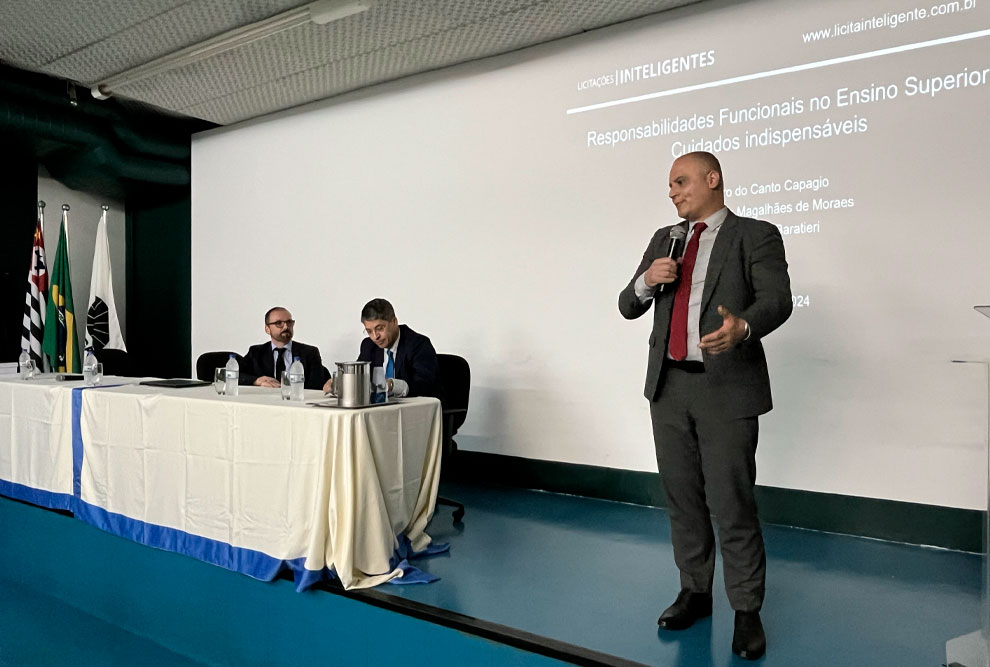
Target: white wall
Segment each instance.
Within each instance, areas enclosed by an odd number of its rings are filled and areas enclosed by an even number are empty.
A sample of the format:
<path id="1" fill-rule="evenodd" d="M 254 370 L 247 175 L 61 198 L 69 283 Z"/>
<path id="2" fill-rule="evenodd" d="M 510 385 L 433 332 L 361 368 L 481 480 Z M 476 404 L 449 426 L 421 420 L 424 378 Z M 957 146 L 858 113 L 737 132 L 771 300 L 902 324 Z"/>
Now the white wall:
<path id="1" fill-rule="evenodd" d="M 990 300 L 984 256 L 990 240 L 980 179 L 990 139 L 983 129 L 990 88 L 984 81 L 931 95 L 909 94 L 921 80 L 983 71 L 988 37 L 960 38 L 990 19 L 990 6 L 814 41 L 807 34 L 911 9 L 908 2 L 857 2 L 804 3 L 764 0 L 701 5 L 367 91 L 198 136 L 193 142 L 193 354 L 264 341 L 262 313 L 276 303 L 293 310 L 299 340 L 319 345 L 327 361 L 355 358 L 361 336 L 359 309 L 370 297 L 385 296 L 395 304 L 400 320 L 431 336 L 438 350 L 465 355 L 473 370 L 472 405 L 459 442 L 467 449 L 636 470 L 655 470 L 648 407 L 642 393 L 650 320 L 623 321 L 614 305 L 655 228 L 677 221 L 666 195 L 669 163 L 681 150 L 738 138 L 740 149 L 719 147 L 733 208 L 783 225 L 793 288 L 802 303 L 782 329 L 766 339 L 777 408 L 760 422 L 759 483 L 767 485 L 970 508 L 986 507 L 987 386 L 984 367 L 951 362 L 988 357 L 990 327 L 970 306 Z M 836 135 L 745 148 L 746 137 L 799 130 Z M 663 74 L 666 59 L 711 51 L 709 65 Z M 849 104 L 849 90 L 898 87 L 893 98 Z M 591 139 L 603 134 L 646 128 L 642 137 L 603 147 Z M 584 82 L 630 71 L 641 78 L 631 83 L 588 86 Z M 675 122 L 712 115 L 711 127 L 657 131 Z M 817 179 L 819 190 L 795 192 L 785 182 Z M 827 210 L 798 210 L 817 199 L 845 201 Z M 750 121 L 723 120 L 723 111 L 755 110 Z M 622 104 L 581 112 L 588 105 L 624 100 Z M 237 261 L 225 260 L 221 249 L 233 247 Z"/>
<path id="2" fill-rule="evenodd" d="M 91 277 L 97 227 L 102 211 L 101 206 L 105 204 L 110 207 L 107 213 L 107 226 L 114 295 L 118 317 L 125 342 L 127 341 L 126 312 L 126 274 L 125 259 L 126 255 L 125 212 L 123 203 L 73 190 L 55 180 L 42 167 L 39 171 L 38 186 L 39 199 L 46 202 L 44 230 L 47 262 L 50 272 L 53 266 L 59 237 L 59 224 L 61 220 L 63 204 L 69 204 L 69 247 L 70 274 L 75 310 L 77 334 L 81 352 L 85 346 L 86 315 L 89 303 Z"/>

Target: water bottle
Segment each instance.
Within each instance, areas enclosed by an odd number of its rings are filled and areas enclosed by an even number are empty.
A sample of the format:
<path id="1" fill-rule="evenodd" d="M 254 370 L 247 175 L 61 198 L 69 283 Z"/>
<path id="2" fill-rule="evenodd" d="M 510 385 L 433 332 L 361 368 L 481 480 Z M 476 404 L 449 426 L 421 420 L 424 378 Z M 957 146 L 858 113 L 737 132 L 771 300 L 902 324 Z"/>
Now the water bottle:
<path id="1" fill-rule="evenodd" d="M 305 377 L 304 367 L 300 360 L 299 356 L 294 356 L 294 359 L 288 370 L 288 377 L 290 388 L 290 401 L 304 401 Z"/>
<path id="2" fill-rule="evenodd" d="M 225 366 L 225 377 L 224 394 L 228 397 L 234 397 L 238 396 L 239 367 L 235 354 L 230 354 L 228 361 Z"/>
<path id="3" fill-rule="evenodd" d="M 91 346 L 86 348 L 82 368 L 84 381 L 88 385 L 95 385 L 97 360 L 94 352 L 94 348 Z"/>
<path id="4" fill-rule="evenodd" d="M 30 378 L 34 369 L 33 361 L 27 349 L 23 349 L 18 359 L 18 366 L 20 377 L 23 380 Z"/>

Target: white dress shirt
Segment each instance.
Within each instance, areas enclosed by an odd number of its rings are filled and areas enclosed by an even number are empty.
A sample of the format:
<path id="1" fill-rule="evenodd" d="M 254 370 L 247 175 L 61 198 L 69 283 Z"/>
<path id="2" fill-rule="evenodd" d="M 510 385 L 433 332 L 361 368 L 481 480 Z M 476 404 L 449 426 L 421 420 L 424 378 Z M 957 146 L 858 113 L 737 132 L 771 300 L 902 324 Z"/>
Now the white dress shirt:
<path id="1" fill-rule="evenodd" d="M 293 361 L 293 357 L 291 349 L 291 341 L 281 348 L 279 348 L 273 343 L 271 344 L 274 364 L 273 368 L 277 368 L 277 359 L 278 361 L 277 353 L 283 353 L 288 351 L 288 357 L 282 357 L 285 364 L 285 370 L 288 371 L 289 367 Z M 281 378 L 276 377 L 275 379 L 281 381 Z"/>
<path id="2" fill-rule="evenodd" d="M 692 275 L 692 281 L 688 307 L 687 330 L 687 353 L 686 360 L 695 361 L 703 361 L 702 350 L 698 347 L 700 340 L 700 319 L 701 305 L 707 271 L 713 246 L 721 226 L 728 214 L 728 209 L 724 207 L 704 220 L 707 226 L 699 239 L 698 251 Z M 650 287 L 645 284 L 645 272 L 637 278 L 634 287 L 635 293 L 642 303 L 646 303 L 653 298 L 658 286 Z M 691 221 L 689 225 L 689 231 L 685 241 L 685 249 L 693 236 L 698 221 Z M 668 348 L 667 357 L 671 358 Z"/>
<path id="3" fill-rule="evenodd" d="M 392 395 L 396 397 L 404 397 L 408 395 L 409 387 L 407 382 L 397 378 L 393 378 L 392 387 Z M 387 369 L 388 361 L 388 353 L 391 349 L 394 364 L 397 359 L 397 351 L 401 336 L 401 330 L 400 330 L 392 347 L 383 349 L 383 370 Z"/>

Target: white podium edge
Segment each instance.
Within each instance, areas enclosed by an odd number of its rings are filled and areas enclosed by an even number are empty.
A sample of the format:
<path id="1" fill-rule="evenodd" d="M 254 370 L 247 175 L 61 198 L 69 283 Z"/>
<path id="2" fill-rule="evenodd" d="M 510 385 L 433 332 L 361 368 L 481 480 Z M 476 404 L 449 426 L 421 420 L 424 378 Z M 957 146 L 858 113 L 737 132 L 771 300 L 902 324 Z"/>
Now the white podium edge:
<path id="1" fill-rule="evenodd" d="M 987 379 L 988 395 L 987 426 L 987 465 L 988 493 L 985 523 L 983 527 L 982 581 L 981 629 L 946 641 L 946 664 L 950 667 L 990 667 L 990 362 L 971 360 L 952 360 L 956 363 L 976 363 L 984 366 Z M 990 305 L 974 305 L 974 310 L 990 319 Z"/>

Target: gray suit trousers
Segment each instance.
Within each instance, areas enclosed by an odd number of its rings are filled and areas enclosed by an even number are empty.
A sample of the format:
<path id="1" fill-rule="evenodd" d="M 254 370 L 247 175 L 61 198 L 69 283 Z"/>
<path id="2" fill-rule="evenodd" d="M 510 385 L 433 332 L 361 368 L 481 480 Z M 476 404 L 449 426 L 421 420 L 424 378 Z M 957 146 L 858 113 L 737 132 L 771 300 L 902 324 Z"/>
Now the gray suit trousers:
<path id="1" fill-rule="evenodd" d="M 697 592 L 711 592 L 714 574 L 715 542 L 711 519 L 714 513 L 723 563 L 725 589 L 732 608 L 737 611 L 759 611 L 764 599 L 766 558 L 754 494 L 756 475 L 755 457 L 758 434 L 758 417 L 734 418 L 714 399 L 706 373 L 690 373 L 677 369 L 666 369 L 657 400 L 650 403 L 658 465 L 667 495 L 675 562 L 680 572 L 682 588 Z"/>

